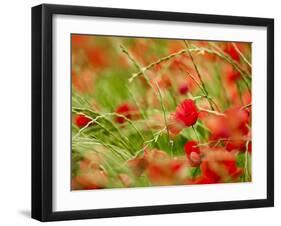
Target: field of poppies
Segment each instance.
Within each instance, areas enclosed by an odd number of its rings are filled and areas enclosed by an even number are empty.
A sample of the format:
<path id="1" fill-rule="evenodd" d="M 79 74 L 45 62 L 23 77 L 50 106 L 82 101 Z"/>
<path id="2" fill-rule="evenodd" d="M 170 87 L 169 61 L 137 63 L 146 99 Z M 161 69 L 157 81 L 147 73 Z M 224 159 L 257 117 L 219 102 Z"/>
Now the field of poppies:
<path id="1" fill-rule="evenodd" d="M 118 37 L 71 34 L 72 62 L 72 167 L 71 178 L 72 190 L 160 186 L 165 185 L 185 185 L 242 182 L 250 182 L 252 177 L 251 162 L 252 151 L 251 144 L 251 43 L 221 42 L 194 40 Z"/>

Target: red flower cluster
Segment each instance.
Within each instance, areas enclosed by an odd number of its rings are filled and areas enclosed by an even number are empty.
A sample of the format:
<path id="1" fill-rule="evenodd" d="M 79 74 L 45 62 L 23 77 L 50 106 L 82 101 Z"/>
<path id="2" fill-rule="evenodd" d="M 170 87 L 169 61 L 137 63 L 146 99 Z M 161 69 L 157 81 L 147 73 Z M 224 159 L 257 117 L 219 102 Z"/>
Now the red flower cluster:
<path id="1" fill-rule="evenodd" d="M 207 127 L 209 128 L 211 132 L 210 141 L 220 140 L 225 140 L 224 142 L 228 151 L 237 150 L 241 151 L 245 151 L 246 146 L 246 141 L 250 134 L 249 128 L 250 116 L 246 110 L 239 107 L 234 107 L 225 111 L 225 117 L 221 116 L 214 116 L 214 115 L 207 117 L 206 122 Z"/>
<path id="2" fill-rule="evenodd" d="M 185 173 L 188 165 L 188 162 L 183 158 L 173 158 L 169 156 L 166 152 L 159 150 L 153 149 L 155 150 L 146 150 L 143 156 L 131 160 L 127 163 L 129 167 L 134 173 L 135 176 L 138 177 L 144 174 L 146 174 L 150 182 L 154 185 L 163 185 L 178 184 L 182 184 L 185 179 L 186 175 Z"/>
<path id="3" fill-rule="evenodd" d="M 84 114 L 85 111 L 73 115 L 73 125 L 80 130 L 73 138 L 72 174 L 72 189 L 90 189 L 168 185 L 225 183 L 251 181 L 251 153 L 252 149 L 251 138 L 251 75 L 252 47 L 250 43 L 242 43 L 187 40 L 168 40 L 144 38 L 106 37 L 87 35 L 71 35 L 72 49 L 72 69 L 73 105 L 97 112 L 102 116 L 98 122 L 93 121 L 91 114 Z M 186 55 L 186 49 L 189 45 L 193 50 Z M 142 69 L 136 71 L 134 63 L 140 65 Z M 223 56 L 216 54 L 213 50 L 219 51 Z M 104 101 L 104 95 L 111 96 Z M 120 44 L 121 50 L 116 49 Z M 80 128 L 91 127 L 84 130 Z M 143 119 L 140 113 L 144 113 Z"/>
<path id="4" fill-rule="evenodd" d="M 222 148 L 207 148 L 209 149 L 205 151 L 204 155 L 205 155 L 200 166 L 201 171 L 201 175 L 195 179 L 194 183 L 201 184 L 219 183 L 224 182 L 232 182 L 237 181 L 243 172 L 242 168 L 237 167 L 235 154 L 227 151 Z"/>

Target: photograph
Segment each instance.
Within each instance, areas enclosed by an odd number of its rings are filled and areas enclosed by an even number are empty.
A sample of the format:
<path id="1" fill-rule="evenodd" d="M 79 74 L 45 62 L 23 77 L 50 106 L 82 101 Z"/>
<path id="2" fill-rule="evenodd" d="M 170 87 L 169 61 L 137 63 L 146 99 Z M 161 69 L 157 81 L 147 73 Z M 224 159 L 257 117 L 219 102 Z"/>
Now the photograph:
<path id="1" fill-rule="evenodd" d="M 270 207 L 274 206 L 274 18 L 219 13 L 215 11 L 211 14 L 185 12 L 106 7 L 67 5 L 42 4 L 32 7 L 32 72 L 32 135 L 31 218 L 41 221 L 56 221 L 166 214 Z"/>
<path id="2" fill-rule="evenodd" d="M 163 186 L 191 186 L 227 183 L 247 183 L 252 182 L 252 149 L 252 42 L 235 42 L 231 40 L 195 40 L 147 37 L 113 36 L 71 33 L 71 55 L 71 104 L 71 172 L 69 172 L 72 191 L 85 190 Z"/>

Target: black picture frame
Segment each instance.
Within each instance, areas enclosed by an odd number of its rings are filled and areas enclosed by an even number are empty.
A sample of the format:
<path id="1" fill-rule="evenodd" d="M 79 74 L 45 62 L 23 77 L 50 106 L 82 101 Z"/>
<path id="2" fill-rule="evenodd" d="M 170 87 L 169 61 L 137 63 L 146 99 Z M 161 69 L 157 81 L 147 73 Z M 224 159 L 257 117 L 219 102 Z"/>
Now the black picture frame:
<path id="1" fill-rule="evenodd" d="M 221 210 L 264 207 L 269 207 L 274 206 L 274 19 L 230 16 L 196 14 L 172 12 L 150 11 L 126 9 L 73 6 L 43 4 L 32 8 L 32 218 L 42 221 L 71 220 L 75 219 L 98 218 L 129 216 L 139 215 L 161 214 L 200 211 Z M 186 204 L 177 204 L 153 206 L 84 210 L 78 210 L 58 212 L 53 212 L 52 207 L 53 198 L 52 191 L 52 122 L 53 100 L 52 88 L 53 84 L 52 73 L 52 19 L 55 14 L 105 17 L 118 18 L 126 18 L 156 20 L 204 23 L 231 25 L 242 25 L 263 27 L 267 27 L 267 120 L 267 198 L 254 200 L 217 202 Z"/>

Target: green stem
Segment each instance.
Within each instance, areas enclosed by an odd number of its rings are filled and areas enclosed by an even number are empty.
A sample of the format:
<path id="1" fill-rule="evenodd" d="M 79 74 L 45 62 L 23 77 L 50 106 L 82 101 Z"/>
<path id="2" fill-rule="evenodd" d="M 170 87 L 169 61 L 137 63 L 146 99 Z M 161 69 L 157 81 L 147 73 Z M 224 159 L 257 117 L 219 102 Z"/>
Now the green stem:
<path id="1" fill-rule="evenodd" d="M 193 48 L 194 49 L 189 51 L 194 51 L 205 52 L 216 55 L 221 58 L 223 59 L 233 66 L 241 75 L 242 80 L 245 85 L 250 93 L 251 93 L 251 89 L 249 83 L 248 85 L 247 79 L 251 80 L 251 77 L 235 62 L 229 57 L 226 55 L 213 49 L 211 49 L 200 47 L 195 46 L 191 48 Z"/>
<path id="2" fill-rule="evenodd" d="M 168 125 L 166 114 L 166 110 L 163 103 L 163 100 L 160 89 L 157 83 L 156 82 L 156 86 L 158 90 L 160 101 L 160 103 L 162 108 L 164 120 L 167 132 L 168 142 L 169 147 L 171 151 L 172 154 L 172 148 L 170 142 L 171 142 L 169 130 Z"/>
<path id="3" fill-rule="evenodd" d="M 148 129 L 149 127 L 150 129 L 150 126 L 148 122 L 148 117 L 147 112 L 143 110 L 138 102 L 135 97 L 133 93 L 128 86 L 126 86 L 128 91 L 130 95 L 134 101 L 139 111 L 141 112 L 143 119 L 145 119 L 144 122 Z M 151 130 L 148 131 L 151 133 L 152 137 L 153 135 L 153 134 Z"/>
<path id="4" fill-rule="evenodd" d="M 217 104 L 213 101 L 212 97 L 211 97 L 207 94 L 206 93 L 204 89 L 200 83 L 196 80 L 196 78 L 187 71 L 184 72 L 186 72 L 188 76 L 190 76 L 193 80 L 198 86 L 203 93 L 203 96 L 201 97 L 205 97 L 209 103 L 209 104 L 211 107 L 213 103 L 214 105 L 217 109 L 219 112 L 220 110 Z M 213 108 L 212 110 L 214 110 Z"/>
<path id="5" fill-rule="evenodd" d="M 197 138 L 197 139 L 199 143 L 201 139 L 200 138 L 195 128 L 194 127 L 193 125 L 192 128 Z"/>
<path id="6" fill-rule="evenodd" d="M 212 42 L 209 44 L 217 50 L 204 48 L 201 49 L 205 49 L 203 51 L 209 50 L 210 52 L 208 53 L 213 54 L 214 54 L 221 58 L 225 60 L 229 63 L 239 72 L 249 78 L 250 78 L 250 74 L 247 72 L 241 67 L 240 67 L 238 63 L 232 59 L 229 55 L 225 54 L 225 53 L 219 46 Z"/>
<path id="7" fill-rule="evenodd" d="M 177 52 L 164 57 L 159 59 L 156 61 L 151 63 L 145 67 L 141 67 L 137 64 L 135 63 L 134 58 L 133 60 L 130 56 L 129 58 L 139 70 L 138 72 L 133 74 L 129 79 L 129 82 L 131 82 L 136 78 L 141 75 L 155 66 L 167 61 L 175 57 L 185 54 L 187 51 L 188 50 L 184 49 Z M 121 45 L 120 47 L 124 53 L 128 56 L 129 56 L 129 54 L 127 50 Z"/>

